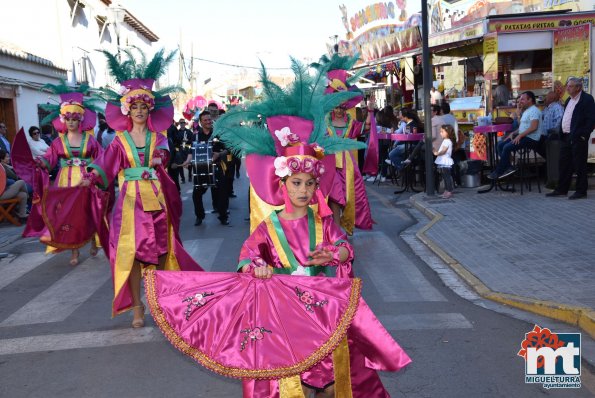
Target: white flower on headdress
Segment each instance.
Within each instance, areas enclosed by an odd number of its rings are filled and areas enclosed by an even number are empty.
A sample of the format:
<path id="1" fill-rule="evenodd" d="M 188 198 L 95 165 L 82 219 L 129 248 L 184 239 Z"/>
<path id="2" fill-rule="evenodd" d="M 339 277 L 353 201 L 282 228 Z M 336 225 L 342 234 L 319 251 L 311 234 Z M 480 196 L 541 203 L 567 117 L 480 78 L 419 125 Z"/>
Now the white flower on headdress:
<path id="1" fill-rule="evenodd" d="M 289 127 L 285 127 L 280 130 L 276 130 L 275 133 L 276 136 L 279 140 L 282 146 L 286 147 L 289 143 L 289 137 L 292 133 Z"/>
<path id="2" fill-rule="evenodd" d="M 274 162 L 275 172 L 276 175 L 282 178 L 287 176 L 291 174 L 290 170 L 288 167 L 287 162 L 287 158 L 283 156 L 282 156 L 275 158 Z"/>
<path id="3" fill-rule="evenodd" d="M 128 108 L 124 105 L 121 105 L 120 109 L 122 114 L 126 116 L 127 116 L 129 112 Z"/>
<path id="4" fill-rule="evenodd" d="M 127 87 L 122 85 L 118 90 L 118 95 L 119 93 L 122 97 L 123 96 L 129 92 L 131 90 Z"/>

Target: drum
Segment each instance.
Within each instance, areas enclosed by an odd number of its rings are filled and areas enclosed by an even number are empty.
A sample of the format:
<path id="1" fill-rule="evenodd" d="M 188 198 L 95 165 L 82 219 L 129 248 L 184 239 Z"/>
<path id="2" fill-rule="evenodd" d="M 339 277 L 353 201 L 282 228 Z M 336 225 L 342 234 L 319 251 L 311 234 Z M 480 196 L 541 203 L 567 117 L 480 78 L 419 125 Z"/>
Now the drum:
<path id="1" fill-rule="evenodd" d="M 192 162 L 194 173 L 194 185 L 197 187 L 207 187 L 215 185 L 215 166 L 212 162 L 213 152 L 212 143 L 195 143 L 192 148 Z"/>

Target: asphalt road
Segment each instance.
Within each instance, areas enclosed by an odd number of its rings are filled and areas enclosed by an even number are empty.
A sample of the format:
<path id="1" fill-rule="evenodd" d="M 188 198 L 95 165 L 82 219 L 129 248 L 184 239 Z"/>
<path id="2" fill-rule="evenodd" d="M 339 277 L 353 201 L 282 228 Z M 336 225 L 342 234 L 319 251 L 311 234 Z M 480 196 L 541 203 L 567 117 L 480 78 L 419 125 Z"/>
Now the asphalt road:
<path id="1" fill-rule="evenodd" d="M 112 290 L 108 263 L 102 254 L 96 258 L 88 258 L 88 249 L 83 249 L 83 262 L 75 268 L 68 265 L 68 252 L 48 257 L 43 254 L 44 247 L 35 241 L 18 241 L 8 249 L 10 256 L 0 262 L 0 397 L 241 397 L 241 383 L 208 372 L 173 348 L 163 337 L 150 317 L 142 331 L 129 328 L 131 316 L 126 314 L 110 319 Z M 373 231 L 357 232 L 351 239 L 356 255 L 355 272 L 363 281 L 363 296 L 385 326 L 413 359 L 413 364 L 399 373 L 381 375 L 392 397 L 591 397 L 595 395 L 595 381 L 590 369 L 583 366 L 581 376 L 584 387 L 575 390 L 545 389 L 538 385 L 525 383 L 525 363 L 517 354 L 525 335 L 539 318 L 483 301 L 473 294 L 435 257 L 413 235 L 427 220 L 408 205 L 407 194 L 396 197 L 390 185 L 368 187 L 376 224 Z M 230 201 L 230 226 L 220 226 L 215 214 L 209 214 L 202 226 L 194 227 L 190 184 L 182 185 L 185 206 L 181 234 L 187 249 L 205 269 L 212 271 L 234 271 L 241 244 L 248 235 L 247 180 L 243 175 L 236 183 L 237 198 Z M 210 209 L 210 194 L 205 196 L 205 208 Z"/>

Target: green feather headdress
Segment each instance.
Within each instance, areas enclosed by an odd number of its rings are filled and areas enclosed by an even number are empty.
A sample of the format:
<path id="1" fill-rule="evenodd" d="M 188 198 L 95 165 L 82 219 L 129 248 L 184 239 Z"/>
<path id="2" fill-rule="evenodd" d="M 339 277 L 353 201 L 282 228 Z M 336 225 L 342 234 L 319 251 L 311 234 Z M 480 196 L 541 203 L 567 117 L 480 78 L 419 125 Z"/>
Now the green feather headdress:
<path id="1" fill-rule="evenodd" d="M 49 113 L 45 116 L 41 122 L 41 125 L 49 124 L 60 116 L 62 103 L 66 101 L 73 100 L 84 108 L 93 112 L 102 112 L 102 106 L 96 99 L 83 97 L 89 93 L 89 84 L 83 84 L 78 87 L 68 86 L 64 80 L 60 80 L 60 84 L 46 84 L 39 90 L 55 94 L 60 96 L 60 103 L 54 104 L 49 103 L 39 105 L 42 109 Z"/>
<path id="2" fill-rule="evenodd" d="M 317 63 L 312 63 L 311 66 L 312 68 L 319 70 L 324 67 L 327 71 L 336 70 L 344 70 L 348 71 L 351 70 L 360 57 L 358 53 L 353 56 L 342 56 L 336 53 L 334 53 L 330 58 L 326 55 L 323 55 Z M 366 73 L 366 69 L 362 69 L 346 79 L 346 83 L 349 85 L 355 85 Z"/>
<path id="3" fill-rule="evenodd" d="M 147 57 L 138 47 L 132 47 L 121 51 L 126 56 L 120 61 L 117 56 L 105 50 L 99 50 L 106 56 L 109 72 L 116 82 L 131 89 L 137 88 L 136 86 L 141 85 L 153 94 L 156 98 L 168 96 L 170 94 L 178 92 L 184 92 L 183 88 L 176 86 L 169 86 L 159 90 L 152 91 L 153 83 L 160 77 L 164 75 L 168 64 L 172 62 L 178 50 L 171 51 L 167 56 L 164 48 L 157 51 L 151 60 L 147 62 Z M 99 90 L 97 94 L 99 98 L 114 105 L 120 106 L 120 100 L 123 96 L 121 92 L 113 90 L 112 88 L 104 87 Z M 172 105 L 167 102 L 155 101 L 155 109 Z M 135 56 L 135 51 L 139 56 Z"/>
<path id="4" fill-rule="evenodd" d="M 261 100 L 244 107 L 237 107 L 220 117 L 216 122 L 214 128 L 214 135 L 219 138 L 236 153 L 278 156 L 272 132 L 267 129 L 266 119 L 275 116 L 295 116 L 312 121 L 314 126 L 308 140 L 307 144 L 316 143 L 324 149 L 329 154 L 350 150 L 365 148 L 365 144 L 352 140 L 328 136 L 325 115 L 344 102 L 359 94 L 352 92 L 342 92 L 330 94 L 323 94 L 327 83 L 326 74 L 328 70 L 327 66 L 322 66 L 315 75 L 310 75 L 307 67 L 295 59 L 291 57 L 291 66 L 295 79 L 285 90 L 273 82 L 262 64 L 261 81 L 263 88 L 263 95 Z"/>

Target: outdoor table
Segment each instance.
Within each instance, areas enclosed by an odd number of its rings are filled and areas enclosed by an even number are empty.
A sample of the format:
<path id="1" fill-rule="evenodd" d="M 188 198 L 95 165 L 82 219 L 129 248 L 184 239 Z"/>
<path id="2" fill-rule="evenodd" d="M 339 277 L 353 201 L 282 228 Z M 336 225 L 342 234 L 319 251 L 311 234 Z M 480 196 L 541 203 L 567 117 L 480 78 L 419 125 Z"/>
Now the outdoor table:
<path id="1" fill-rule="evenodd" d="M 425 135 L 420 133 L 416 134 L 400 134 L 394 133 L 392 134 L 384 134 L 387 136 L 391 136 L 383 139 L 389 139 L 393 141 L 405 142 L 405 153 L 407 157 L 411 152 L 413 147 L 419 142 L 424 140 Z M 412 167 L 406 167 L 402 170 L 403 174 L 402 189 L 395 191 L 396 194 L 401 193 L 407 190 L 414 192 L 419 192 L 421 191 L 414 188 L 415 179 L 414 168 Z"/>
<path id="2" fill-rule="evenodd" d="M 486 136 L 486 149 L 490 167 L 490 171 L 494 171 L 498 163 L 497 142 L 498 144 L 498 132 L 507 132 L 511 130 L 512 126 L 511 124 L 495 124 L 497 125 L 477 126 L 473 128 L 473 132 L 477 134 L 482 134 Z M 497 184 L 497 179 L 492 179 L 488 189 L 482 189 L 478 190 L 478 193 L 484 193 L 489 192 L 493 189 L 498 189 Z"/>

